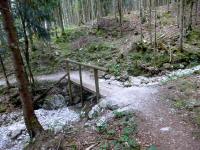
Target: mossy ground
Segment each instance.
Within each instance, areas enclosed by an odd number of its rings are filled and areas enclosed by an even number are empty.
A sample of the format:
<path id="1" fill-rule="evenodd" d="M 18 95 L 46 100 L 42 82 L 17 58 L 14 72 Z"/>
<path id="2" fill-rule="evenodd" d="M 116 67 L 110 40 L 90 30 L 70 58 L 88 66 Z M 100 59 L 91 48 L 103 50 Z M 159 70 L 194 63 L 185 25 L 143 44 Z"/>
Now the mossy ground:
<path id="1" fill-rule="evenodd" d="M 136 138 L 137 128 L 136 121 L 134 115 L 130 113 L 120 112 L 115 112 L 115 117 L 111 120 L 110 121 L 95 128 L 94 128 L 90 126 L 84 127 L 84 120 L 78 123 L 75 124 L 73 128 L 68 127 L 64 128 L 64 133 L 54 134 L 50 131 L 40 135 L 40 136 L 36 138 L 36 140 L 28 144 L 25 149 L 28 150 L 34 150 L 41 147 L 46 148 L 51 148 L 55 149 L 55 148 L 72 150 L 76 150 L 85 149 L 93 145 L 93 149 L 96 150 L 120 149 L 121 150 L 140 150 L 140 145 L 137 143 Z"/>
<path id="2" fill-rule="evenodd" d="M 199 74 L 197 71 L 193 76 L 189 77 L 184 77 L 170 82 L 166 84 L 167 89 L 166 94 L 163 94 L 165 98 L 166 99 L 170 100 L 170 102 L 174 108 L 175 108 L 182 113 L 186 113 L 189 118 L 190 118 L 189 121 L 195 124 L 200 128 L 200 87 Z M 187 112 L 182 112 L 182 111 L 186 111 Z"/>

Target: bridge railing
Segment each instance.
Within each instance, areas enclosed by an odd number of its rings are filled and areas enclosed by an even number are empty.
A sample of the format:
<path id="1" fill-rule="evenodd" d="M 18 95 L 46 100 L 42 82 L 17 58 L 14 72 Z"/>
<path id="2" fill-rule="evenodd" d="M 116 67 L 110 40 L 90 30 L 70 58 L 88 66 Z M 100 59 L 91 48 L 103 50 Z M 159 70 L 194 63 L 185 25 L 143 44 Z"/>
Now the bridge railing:
<path id="1" fill-rule="evenodd" d="M 95 86 L 96 102 L 98 102 L 100 98 L 99 84 L 98 71 L 108 72 L 108 69 L 101 67 L 93 65 L 87 64 L 86 64 L 72 60 L 68 59 L 66 61 L 67 69 L 68 85 L 69 95 L 71 104 L 73 102 L 72 89 L 72 83 L 70 75 L 70 65 L 68 64 L 73 64 L 78 65 L 80 84 L 80 90 L 81 94 L 80 92 L 81 101 L 82 105 L 84 105 L 83 96 L 83 84 L 82 71 L 82 67 L 86 67 L 92 69 L 93 69 L 94 74 Z"/>

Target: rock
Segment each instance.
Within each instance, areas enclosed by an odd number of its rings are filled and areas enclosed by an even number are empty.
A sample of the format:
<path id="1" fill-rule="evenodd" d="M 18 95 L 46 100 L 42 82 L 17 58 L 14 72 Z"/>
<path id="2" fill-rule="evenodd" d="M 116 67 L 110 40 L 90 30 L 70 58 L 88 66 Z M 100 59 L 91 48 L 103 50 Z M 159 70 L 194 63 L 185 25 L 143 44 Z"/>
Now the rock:
<path id="1" fill-rule="evenodd" d="M 139 35 L 139 33 L 140 32 L 136 31 L 135 30 L 134 35 Z"/>
<path id="2" fill-rule="evenodd" d="M 11 131 L 8 136 L 11 136 L 9 137 L 13 140 L 17 139 L 17 137 L 19 137 L 25 129 L 16 129 L 18 130 Z"/>
<path id="3" fill-rule="evenodd" d="M 88 114 L 88 118 L 91 119 L 93 119 L 99 116 L 102 111 L 102 108 L 101 108 L 97 105 L 96 104 Z"/>
<path id="4" fill-rule="evenodd" d="M 109 80 L 107 79 L 111 79 L 111 75 L 107 74 L 104 76 L 104 79 Z"/>
<path id="5" fill-rule="evenodd" d="M 80 96 L 77 96 L 73 98 L 73 102 L 74 104 L 78 104 L 81 100 Z"/>
<path id="6" fill-rule="evenodd" d="M 179 67 L 180 69 L 184 69 L 186 67 L 182 64 L 180 64 Z"/>
<path id="7" fill-rule="evenodd" d="M 45 109 L 51 109 L 49 110 L 53 109 L 57 109 L 62 108 L 66 106 L 67 106 L 65 98 L 61 95 L 59 94 L 51 96 L 46 99 L 45 100 L 43 107 Z"/>
<path id="8" fill-rule="evenodd" d="M 168 132 L 172 129 L 169 127 L 163 127 L 165 128 L 161 128 L 160 131 L 163 132 Z"/>
<path id="9" fill-rule="evenodd" d="M 101 117 L 98 121 L 97 119 L 96 126 L 99 127 L 100 127 L 106 124 L 107 122 L 107 121 L 106 117 Z"/>
<path id="10" fill-rule="evenodd" d="M 170 63 L 164 63 L 163 66 L 164 69 L 171 69 L 172 67 Z"/>
<path id="11" fill-rule="evenodd" d="M 115 77 L 113 76 L 111 76 L 110 80 L 115 80 Z"/>
<path id="12" fill-rule="evenodd" d="M 120 107 L 116 104 L 108 103 L 107 105 L 107 109 L 112 110 L 113 111 L 118 109 Z"/>
<path id="13" fill-rule="evenodd" d="M 124 84 L 124 87 L 131 87 L 133 85 L 129 82 L 124 82 L 123 86 Z"/>
<path id="14" fill-rule="evenodd" d="M 141 84 L 148 84 L 150 82 L 148 80 L 142 79 Z"/>
<path id="15" fill-rule="evenodd" d="M 192 109 L 196 106 L 199 106 L 200 104 L 200 102 L 199 101 L 195 99 L 192 99 L 186 102 L 186 108 L 189 110 L 194 110 Z"/>
<path id="16" fill-rule="evenodd" d="M 117 78 L 118 81 L 125 82 L 129 80 L 129 76 L 126 74 L 124 75 L 123 75 Z"/>

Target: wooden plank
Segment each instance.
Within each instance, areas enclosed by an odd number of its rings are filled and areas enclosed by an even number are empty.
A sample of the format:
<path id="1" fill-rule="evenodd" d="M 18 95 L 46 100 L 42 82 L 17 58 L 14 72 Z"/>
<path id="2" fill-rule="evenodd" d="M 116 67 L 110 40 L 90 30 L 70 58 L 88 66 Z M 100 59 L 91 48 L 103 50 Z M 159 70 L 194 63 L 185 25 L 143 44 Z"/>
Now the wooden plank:
<path id="1" fill-rule="evenodd" d="M 100 96 L 99 89 L 99 85 L 98 74 L 98 70 L 96 69 L 94 69 L 94 73 L 95 83 L 96 92 L 96 96 L 97 104 L 99 101 Z"/>
<path id="2" fill-rule="evenodd" d="M 84 106 L 83 95 L 83 89 L 82 76 L 82 69 L 80 64 L 79 66 L 79 70 L 80 84 L 80 94 L 82 106 Z"/>
<path id="3" fill-rule="evenodd" d="M 106 72 L 110 71 L 108 69 L 101 67 L 88 64 L 86 64 L 75 61 L 69 59 L 65 60 L 70 63 L 72 63 L 83 66 L 91 68 L 102 71 Z"/>
<path id="4" fill-rule="evenodd" d="M 70 67 L 68 62 L 66 63 L 67 69 L 68 83 L 68 88 L 70 100 L 71 105 L 73 101 L 72 94 L 72 86 L 70 76 Z"/>

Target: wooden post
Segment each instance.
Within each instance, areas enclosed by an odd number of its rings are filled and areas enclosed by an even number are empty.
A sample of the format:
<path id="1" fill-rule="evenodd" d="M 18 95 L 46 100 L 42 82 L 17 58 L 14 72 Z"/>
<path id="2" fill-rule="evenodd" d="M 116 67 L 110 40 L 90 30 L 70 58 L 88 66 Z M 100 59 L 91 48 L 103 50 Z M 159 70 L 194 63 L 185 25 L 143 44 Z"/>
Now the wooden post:
<path id="1" fill-rule="evenodd" d="M 80 94 L 82 106 L 84 106 L 83 95 L 83 90 L 82 77 L 82 69 L 80 64 L 79 66 L 79 70 L 80 84 L 80 92 L 81 96 Z"/>
<path id="2" fill-rule="evenodd" d="M 72 94 L 72 86 L 70 76 L 70 67 L 68 61 L 66 65 L 67 65 L 67 69 L 68 83 L 68 87 L 69 93 L 70 101 L 71 105 L 73 101 Z"/>
<path id="3" fill-rule="evenodd" d="M 98 70 L 96 69 L 94 69 L 94 76 L 95 80 L 96 94 L 96 99 L 98 103 L 100 97 L 99 88 L 98 74 Z"/>

